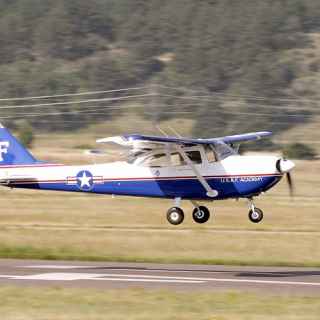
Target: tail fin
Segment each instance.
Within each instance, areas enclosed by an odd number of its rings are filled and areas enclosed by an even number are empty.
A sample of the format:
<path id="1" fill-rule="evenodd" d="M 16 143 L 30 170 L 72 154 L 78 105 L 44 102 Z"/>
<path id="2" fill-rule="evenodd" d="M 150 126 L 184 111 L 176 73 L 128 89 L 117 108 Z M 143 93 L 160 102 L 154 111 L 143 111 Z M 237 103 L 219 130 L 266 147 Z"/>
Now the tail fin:
<path id="1" fill-rule="evenodd" d="M 0 123 L 0 165 L 14 165 L 33 164 L 38 162 L 22 145 L 9 131 L 9 130 L 4 127 Z"/>

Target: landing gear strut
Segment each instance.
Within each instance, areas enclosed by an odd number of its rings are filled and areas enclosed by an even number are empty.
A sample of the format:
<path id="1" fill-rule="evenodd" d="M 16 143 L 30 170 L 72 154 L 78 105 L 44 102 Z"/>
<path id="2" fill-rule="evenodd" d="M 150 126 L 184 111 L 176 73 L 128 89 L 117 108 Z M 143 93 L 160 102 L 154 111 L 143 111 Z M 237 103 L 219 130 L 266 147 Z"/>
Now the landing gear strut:
<path id="1" fill-rule="evenodd" d="M 255 207 L 255 206 L 252 199 L 248 199 L 249 211 L 249 215 L 248 213 L 249 219 L 250 221 L 254 223 L 258 223 L 262 221 L 263 219 L 263 211 L 260 209 Z"/>

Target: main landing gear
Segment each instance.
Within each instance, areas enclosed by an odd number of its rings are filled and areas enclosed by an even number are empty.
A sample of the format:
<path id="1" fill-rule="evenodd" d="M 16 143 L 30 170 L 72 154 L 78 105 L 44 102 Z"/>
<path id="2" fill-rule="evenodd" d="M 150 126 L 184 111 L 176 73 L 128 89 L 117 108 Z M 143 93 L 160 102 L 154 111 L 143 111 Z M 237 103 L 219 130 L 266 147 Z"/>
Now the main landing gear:
<path id="1" fill-rule="evenodd" d="M 173 207 L 169 209 L 167 213 L 167 218 L 168 222 L 172 224 L 173 225 L 178 225 L 182 223 L 184 219 L 184 213 L 182 209 L 178 207 Z"/>
<path id="2" fill-rule="evenodd" d="M 209 220 L 210 216 L 210 212 L 208 208 L 204 206 L 196 206 L 193 211 L 192 215 L 193 219 L 196 223 L 202 224 L 207 222 Z"/>
<path id="3" fill-rule="evenodd" d="M 182 199 L 179 198 L 175 199 L 175 206 L 169 209 L 167 213 L 167 218 L 168 222 L 174 225 L 178 225 L 182 223 L 184 220 L 184 213 L 182 209 L 180 207 L 181 200 Z M 194 222 L 201 224 L 205 223 L 209 220 L 210 216 L 210 212 L 208 208 L 204 206 L 199 206 L 196 202 L 192 201 L 191 201 L 195 208 L 194 209 L 192 213 L 192 215 Z"/>
<path id="4" fill-rule="evenodd" d="M 249 215 L 249 220 L 254 223 L 258 223 L 262 221 L 263 219 L 263 211 L 260 209 L 255 207 L 255 206 L 252 199 L 248 199 L 249 212 L 248 217 Z"/>
<path id="5" fill-rule="evenodd" d="M 181 198 L 176 198 L 174 207 L 170 208 L 167 213 L 167 219 L 169 223 L 173 225 L 177 225 L 181 224 L 184 220 L 184 211 L 180 207 L 181 202 Z M 210 218 L 210 212 L 208 208 L 204 206 L 199 206 L 195 201 L 191 201 L 194 207 L 192 215 L 194 222 L 201 224 L 206 223 Z M 263 219 L 263 211 L 255 206 L 252 198 L 249 198 L 248 201 L 249 211 L 248 215 L 249 219 L 252 223 L 260 223 Z"/>

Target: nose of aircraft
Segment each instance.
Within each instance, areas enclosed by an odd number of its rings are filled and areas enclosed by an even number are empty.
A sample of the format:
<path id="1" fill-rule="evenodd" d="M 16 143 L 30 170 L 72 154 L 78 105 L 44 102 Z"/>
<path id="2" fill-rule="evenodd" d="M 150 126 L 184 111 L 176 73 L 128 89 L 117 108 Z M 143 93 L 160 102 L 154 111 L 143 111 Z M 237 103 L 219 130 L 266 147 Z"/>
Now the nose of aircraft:
<path id="1" fill-rule="evenodd" d="M 279 159 L 277 162 L 276 166 L 278 171 L 281 173 L 287 173 L 291 171 L 295 166 L 294 162 L 290 161 L 292 160 L 283 159 Z"/>

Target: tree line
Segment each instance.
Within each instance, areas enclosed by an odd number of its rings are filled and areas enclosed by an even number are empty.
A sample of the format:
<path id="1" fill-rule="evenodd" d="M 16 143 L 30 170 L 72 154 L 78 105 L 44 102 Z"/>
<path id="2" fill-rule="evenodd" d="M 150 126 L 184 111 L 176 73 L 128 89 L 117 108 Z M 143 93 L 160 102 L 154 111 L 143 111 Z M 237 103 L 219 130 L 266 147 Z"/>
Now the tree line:
<path id="1" fill-rule="evenodd" d="M 316 0 L 266 0 L 262 1 L 246 0 L 100 0 L 0 0 L 0 97 L 16 97 L 99 90 L 115 89 L 141 85 L 160 84 L 172 87 L 183 87 L 199 89 L 201 94 L 212 98 L 198 102 L 190 100 L 186 106 L 177 98 L 191 96 L 184 91 L 175 92 L 174 97 L 165 96 L 168 90 L 160 89 L 165 94 L 158 97 L 158 103 L 169 107 L 154 110 L 158 121 L 176 116 L 167 112 L 171 105 L 176 105 L 175 110 L 189 111 L 185 116 L 197 119 L 194 131 L 195 135 L 204 136 L 263 128 L 281 131 L 303 121 L 308 117 L 294 119 L 286 109 L 287 103 L 274 99 L 300 98 L 292 85 L 301 75 L 300 60 L 291 52 L 312 46 L 309 35 L 318 31 L 320 24 L 320 3 Z M 72 121 L 76 117 L 86 121 L 99 121 L 101 115 L 82 116 L 64 113 L 58 119 Z M 18 110 L 7 110 L 4 115 L 18 115 Z M 305 98 L 313 98 L 313 92 L 302 91 Z M 249 116 L 258 112 L 271 114 L 264 117 Z M 76 105 L 67 105 L 63 111 L 75 110 Z M 57 123 L 44 126 L 44 128 L 60 128 Z M 262 102 L 251 97 L 270 97 Z M 217 98 L 216 93 L 224 94 L 224 99 Z M 318 69 L 314 68 L 306 72 L 317 73 Z M 116 111 L 105 116 L 117 116 Z M 70 128 L 76 128 L 79 122 L 75 122 Z M 280 107 L 276 110 L 271 108 L 276 104 Z M 307 110 L 300 109 L 301 114 L 306 114 Z M 231 110 L 237 110 L 238 114 L 232 114 Z M 35 119 L 32 124 L 40 126 Z M 228 98 L 238 95 L 238 99 Z"/>

